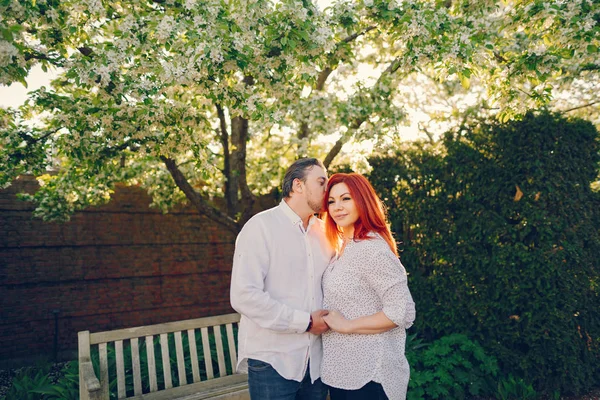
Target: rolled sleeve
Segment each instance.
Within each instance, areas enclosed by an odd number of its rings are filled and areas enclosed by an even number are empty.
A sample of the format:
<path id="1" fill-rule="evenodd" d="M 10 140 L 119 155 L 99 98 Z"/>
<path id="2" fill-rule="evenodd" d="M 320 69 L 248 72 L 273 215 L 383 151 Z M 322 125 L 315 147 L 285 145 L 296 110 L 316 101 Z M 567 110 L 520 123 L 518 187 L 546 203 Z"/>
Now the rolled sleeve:
<path id="1" fill-rule="evenodd" d="M 395 324 L 400 327 L 407 328 L 411 326 L 415 316 L 415 306 L 407 284 L 407 279 L 406 272 L 400 261 L 388 248 L 377 252 L 373 256 L 373 262 L 368 265 L 364 272 L 365 278 L 378 295 L 382 303 L 383 307 L 382 311 Z"/>

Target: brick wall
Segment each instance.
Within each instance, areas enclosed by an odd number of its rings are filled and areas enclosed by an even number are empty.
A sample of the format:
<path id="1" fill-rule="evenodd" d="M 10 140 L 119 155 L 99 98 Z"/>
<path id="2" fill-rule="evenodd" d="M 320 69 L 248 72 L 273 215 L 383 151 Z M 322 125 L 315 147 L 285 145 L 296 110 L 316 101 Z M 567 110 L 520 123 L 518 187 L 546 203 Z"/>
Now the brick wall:
<path id="1" fill-rule="evenodd" d="M 55 319 L 53 311 L 58 309 L 58 352 L 63 353 L 77 348 L 77 332 L 81 330 L 99 331 L 213 315 L 231 312 L 228 296 L 234 236 L 188 207 L 165 215 L 148 207 L 150 200 L 143 190 L 136 188 L 117 188 L 110 203 L 106 206 L 91 208 L 77 214 L 67 223 L 48 223 L 31 217 L 32 206 L 15 198 L 15 193 L 35 190 L 38 184 L 32 177 L 21 177 L 10 188 L 0 191 L 0 360 L 53 354 Z"/>

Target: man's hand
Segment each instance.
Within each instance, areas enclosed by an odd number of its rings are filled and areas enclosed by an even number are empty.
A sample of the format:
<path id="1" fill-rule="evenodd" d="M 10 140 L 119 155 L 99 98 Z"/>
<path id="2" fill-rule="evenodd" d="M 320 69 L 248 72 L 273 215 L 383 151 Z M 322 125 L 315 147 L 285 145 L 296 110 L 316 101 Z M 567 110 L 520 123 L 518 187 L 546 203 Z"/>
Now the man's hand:
<path id="1" fill-rule="evenodd" d="M 311 313 L 311 316 L 313 321 L 311 329 L 307 331 L 315 335 L 319 335 L 329 330 L 329 327 L 322 318 L 330 312 L 327 310 L 318 310 Z"/>

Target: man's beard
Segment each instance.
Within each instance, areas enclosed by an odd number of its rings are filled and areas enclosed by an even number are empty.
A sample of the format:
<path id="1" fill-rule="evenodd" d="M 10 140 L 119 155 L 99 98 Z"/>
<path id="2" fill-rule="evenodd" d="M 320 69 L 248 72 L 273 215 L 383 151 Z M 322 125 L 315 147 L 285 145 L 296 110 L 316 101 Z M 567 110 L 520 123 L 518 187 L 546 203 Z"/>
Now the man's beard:
<path id="1" fill-rule="evenodd" d="M 308 204 L 311 209 L 316 213 L 318 213 L 322 211 L 323 209 L 322 205 L 323 206 L 321 202 L 318 202 L 318 203 L 312 200 L 308 200 Z"/>

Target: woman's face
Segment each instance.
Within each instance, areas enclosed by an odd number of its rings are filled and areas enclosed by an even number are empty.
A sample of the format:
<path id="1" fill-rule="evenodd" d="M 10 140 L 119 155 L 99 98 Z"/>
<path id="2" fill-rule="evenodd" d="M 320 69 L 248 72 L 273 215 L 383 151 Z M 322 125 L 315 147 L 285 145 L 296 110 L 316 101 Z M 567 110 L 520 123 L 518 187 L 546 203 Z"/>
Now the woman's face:
<path id="1" fill-rule="evenodd" d="M 359 214 L 354 201 L 351 196 L 348 186 L 344 182 L 333 185 L 331 188 L 327 202 L 328 206 L 328 213 L 339 227 L 344 228 L 351 226 L 358 220 Z"/>

